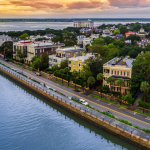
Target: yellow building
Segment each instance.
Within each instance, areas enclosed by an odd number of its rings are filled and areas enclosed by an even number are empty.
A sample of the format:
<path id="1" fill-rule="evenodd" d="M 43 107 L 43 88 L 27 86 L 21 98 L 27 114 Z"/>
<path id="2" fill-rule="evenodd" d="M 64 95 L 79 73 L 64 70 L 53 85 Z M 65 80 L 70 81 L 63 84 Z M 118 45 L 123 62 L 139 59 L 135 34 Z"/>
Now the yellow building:
<path id="1" fill-rule="evenodd" d="M 84 52 L 82 52 L 82 56 L 78 56 L 77 58 L 75 53 L 74 56 L 75 57 L 69 58 L 69 63 L 70 61 L 69 67 L 71 68 L 71 72 L 75 71 L 73 70 L 80 71 L 81 71 L 83 67 L 84 63 L 85 65 L 85 60 L 86 60 L 92 57 L 95 57 L 95 55 L 93 55 L 90 53 L 84 54 Z"/>

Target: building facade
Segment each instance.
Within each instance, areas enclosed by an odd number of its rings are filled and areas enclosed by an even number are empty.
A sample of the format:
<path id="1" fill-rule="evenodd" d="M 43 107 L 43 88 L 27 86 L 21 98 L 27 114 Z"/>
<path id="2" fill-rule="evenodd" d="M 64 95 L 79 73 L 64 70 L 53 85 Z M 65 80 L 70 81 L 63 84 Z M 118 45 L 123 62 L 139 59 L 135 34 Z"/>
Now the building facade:
<path id="1" fill-rule="evenodd" d="M 74 28 L 81 27 L 85 27 L 90 28 L 94 26 L 94 22 L 88 19 L 87 21 L 73 21 L 73 26 Z"/>
<path id="2" fill-rule="evenodd" d="M 1 47 L 3 43 L 7 41 L 11 41 L 11 37 L 10 37 L 7 35 L 0 35 L 0 45 Z"/>
<path id="3" fill-rule="evenodd" d="M 103 82 L 103 86 L 109 86 L 110 89 L 111 87 L 111 90 L 118 92 L 120 92 L 120 87 L 116 84 L 118 79 L 121 78 L 125 81 L 125 85 L 122 87 L 121 88 L 121 92 L 122 94 L 126 94 L 128 93 L 129 85 L 130 87 L 129 82 L 129 81 L 131 77 L 132 73 L 132 66 L 134 59 L 129 58 L 129 56 L 127 56 L 123 59 L 119 58 L 121 57 L 116 57 L 109 61 L 103 65 L 103 73 L 104 77 Z M 110 84 L 109 85 L 106 81 L 108 77 L 109 77 L 111 76 L 115 79 L 115 83 L 110 87 Z"/>
<path id="4" fill-rule="evenodd" d="M 140 30 L 140 32 L 139 30 L 136 34 L 138 37 L 139 35 L 141 39 L 146 38 L 148 38 L 148 34 L 150 33 L 146 32 L 145 31 L 142 27 Z"/>
<path id="5" fill-rule="evenodd" d="M 67 60 L 75 55 L 73 54 L 76 54 L 76 56 L 81 56 L 83 51 L 86 51 L 84 50 L 86 49 L 75 46 L 73 48 L 72 46 L 70 47 L 59 47 L 56 51 L 56 55 L 50 55 L 49 58 L 49 66 L 50 68 L 54 66 L 56 64 L 60 65 L 61 62 L 65 60 Z"/>
<path id="6" fill-rule="evenodd" d="M 74 54 L 74 57 L 70 58 L 69 59 L 69 63 L 70 61 L 69 66 L 71 68 L 71 72 L 75 71 L 73 70 L 80 71 L 84 68 L 83 67 L 84 63 L 85 65 L 85 60 L 90 59 L 88 58 L 94 57 L 95 59 L 95 55 L 93 55 L 90 53 L 84 54 L 86 53 L 82 52 L 82 56 L 76 56 L 76 54 Z"/>

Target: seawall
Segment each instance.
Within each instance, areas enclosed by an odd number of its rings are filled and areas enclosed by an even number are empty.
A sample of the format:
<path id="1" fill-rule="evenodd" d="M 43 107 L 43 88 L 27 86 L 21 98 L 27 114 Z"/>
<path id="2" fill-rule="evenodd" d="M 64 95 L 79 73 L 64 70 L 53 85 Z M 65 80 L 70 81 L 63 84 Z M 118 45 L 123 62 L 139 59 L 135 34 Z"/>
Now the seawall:
<path id="1" fill-rule="evenodd" d="M 99 118 L 98 117 L 86 112 L 86 111 L 81 110 L 81 109 L 76 107 L 75 105 L 71 105 L 71 104 L 66 102 L 59 98 L 44 91 L 36 87 L 35 84 L 30 83 L 21 78 L 19 75 L 17 76 L 11 72 L 0 67 L 0 71 L 9 77 L 33 91 L 40 95 L 41 95 L 48 100 L 54 103 L 68 111 L 83 119 L 91 124 L 92 124 L 97 127 L 102 129 L 118 137 L 125 141 L 130 143 L 136 146 L 141 148 L 142 149 L 146 149 L 146 150 L 150 149 L 150 143 L 149 139 L 144 139 L 139 136 L 132 134 L 132 132 L 128 132 L 123 129 L 120 128 L 115 125 L 111 124 L 111 123 Z"/>

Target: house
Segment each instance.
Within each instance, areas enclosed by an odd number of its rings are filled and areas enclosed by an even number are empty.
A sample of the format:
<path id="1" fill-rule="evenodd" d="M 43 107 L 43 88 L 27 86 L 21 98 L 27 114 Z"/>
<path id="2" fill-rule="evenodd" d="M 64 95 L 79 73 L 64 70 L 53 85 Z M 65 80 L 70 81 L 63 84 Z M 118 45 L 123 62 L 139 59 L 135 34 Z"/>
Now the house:
<path id="1" fill-rule="evenodd" d="M 7 41 L 11 41 L 12 40 L 10 36 L 6 35 L 0 35 L 0 45 L 1 47 L 3 43 Z"/>
<path id="2" fill-rule="evenodd" d="M 87 34 L 91 34 L 92 33 L 92 29 L 87 28 L 83 28 L 79 30 L 81 34 L 82 33 Z"/>
<path id="3" fill-rule="evenodd" d="M 83 43 L 83 45 L 84 49 L 86 45 L 89 44 L 91 47 L 93 40 L 93 38 L 89 37 L 88 38 L 84 38 Z"/>
<path id="4" fill-rule="evenodd" d="M 88 19 L 87 21 L 73 21 L 73 27 L 75 28 L 79 27 L 77 28 L 81 27 L 85 27 L 89 28 L 94 26 L 94 21 L 92 21 Z"/>
<path id="5" fill-rule="evenodd" d="M 136 35 L 141 37 L 141 39 L 144 38 L 148 38 L 148 34 L 150 33 L 146 32 L 145 31 L 142 27 L 140 30 L 140 31 L 137 32 Z"/>
<path id="6" fill-rule="evenodd" d="M 30 64 L 31 62 L 32 57 L 37 56 L 37 57 L 41 57 L 44 52 L 48 54 L 47 55 L 55 54 L 56 53 L 56 49 L 60 46 L 65 46 L 65 44 L 63 43 L 57 42 L 59 43 L 54 43 L 50 41 L 41 41 L 35 42 L 28 40 L 24 41 L 14 42 L 13 45 L 13 49 L 14 55 L 13 53 L 13 58 L 19 60 L 17 53 L 18 50 L 22 52 L 24 55 L 24 59 L 25 63 Z"/>
<path id="7" fill-rule="evenodd" d="M 110 29 L 107 29 L 103 30 L 103 32 L 102 37 L 111 36 L 113 35 L 112 31 Z"/>
<path id="8" fill-rule="evenodd" d="M 73 46 L 69 47 L 59 47 L 56 51 L 56 55 L 49 55 L 49 66 L 50 68 L 54 66 L 56 64 L 60 65 L 61 62 L 65 60 L 67 60 L 75 55 L 73 54 L 76 54 L 76 56 L 80 56 L 83 54 L 81 53 L 85 51 L 85 49 L 83 48 L 77 47 L 76 44 L 73 48 Z"/>
<path id="9" fill-rule="evenodd" d="M 144 49 L 145 45 L 146 47 L 149 42 L 150 42 L 149 39 L 145 38 L 145 39 L 140 40 L 142 41 L 137 41 L 137 45 L 139 45 L 139 47 L 143 47 Z"/>
<path id="10" fill-rule="evenodd" d="M 116 34 L 115 36 L 117 40 L 119 40 L 124 37 L 123 36 L 122 34 Z"/>
<path id="11" fill-rule="evenodd" d="M 120 88 L 116 83 L 119 78 L 121 78 L 125 81 L 125 85 L 122 87 L 121 88 L 121 93 L 123 94 L 127 94 L 128 92 L 129 87 L 129 83 L 132 73 L 132 69 L 133 61 L 136 59 L 132 59 L 128 56 L 124 57 L 126 58 L 116 57 L 114 58 L 103 65 L 103 73 L 104 77 L 103 82 L 103 86 L 109 86 L 110 89 L 111 87 L 111 90 L 118 92 L 120 92 Z M 110 83 L 109 85 L 106 81 L 108 77 L 109 77 L 112 76 L 115 80 L 115 82 L 110 88 Z"/>
<path id="12" fill-rule="evenodd" d="M 88 58 L 94 57 L 95 59 L 95 55 L 91 54 L 93 53 L 89 53 L 85 54 L 84 52 L 82 52 L 82 56 L 76 56 L 76 54 L 75 52 L 74 57 L 69 58 L 69 63 L 70 61 L 69 66 L 71 68 L 71 72 L 75 71 L 73 70 L 80 71 L 84 68 L 83 67 L 84 63 L 85 65 L 85 60 L 90 59 Z"/>
<path id="13" fill-rule="evenodd" d="M 114 26 L 109 29 L 112 31 L 117 30 L 119 29 Z"/>
<path id="14" fill-rule="evenodd" d="M 91 34 L 91 36 L 89 36 L 93 39 L 98 38 L 100 38 L 100 34 Z"/>
<path id="15" fill-rule="evenodd" d="M 132 35 L 137 34 L 133 31 L 129 31 L 125 33 L 126 38 L 130 35 Z"/>

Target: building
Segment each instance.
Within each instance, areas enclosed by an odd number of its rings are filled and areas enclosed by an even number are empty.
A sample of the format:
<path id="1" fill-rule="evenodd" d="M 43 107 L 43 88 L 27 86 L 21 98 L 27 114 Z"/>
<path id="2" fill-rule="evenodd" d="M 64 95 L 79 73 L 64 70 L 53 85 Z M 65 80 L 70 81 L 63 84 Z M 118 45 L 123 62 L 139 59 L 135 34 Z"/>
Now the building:
<path id="1" fill-rule="evenodd" d="M 92 33 L 92 29 L 87 28 L 83 28 L 79 30 L 81 34 L 82 33 L 87 34 L 91 34 Z"/>
<path id="2" fill-rule="evenodd" d="M 132 66 L 134 59 L 129 58 L 129 56 L 124 57 L 126 58 L 121 59 L 120 57 L 116 57 L 109 61 L 103 65 L 103 73 L 104 77 L 103 82 L 103 86 L 109 86 L 113 91 L 120 92 L 120 88 L 116 83 L 119 78 L 121 78 L 125 81 L 125 85 L 122 87 L 121 88 L 121 92 L 122 94 L 126 94 L 128 93 L 129 85 L 129 81 L 131 77 L 132 73 Z M 106 81 L 108 77 L 109 77 L 111 76 L 115 79 L 115 83 L 110 87 L 110 84 L 106 84 L 108 83 Z"/>
<path id="3" fill-rule="evenodd" d="M 94 39 L 96 38 L 100 38 L 100 34 L 91 34 L 91 36 L 90 37 Z"/>
<path id="4" fill-rule="evenodd" d="M 41 57 L 44 52 L 48 54 L 48 55 L 55 54 L 56 54 L 56 49 L 60 46 L 65 46 L 65 44 L 63 43 L 57 42 L 59 43 L 54 43 L 50 41 L 42 41 L 34 42 L 29 40 L 27 41 L 21 41 L 13 43 L 13 52 L 17 52 L 13 54 L 13 58 L 19 60 L 17 53 L 18 49 L 19 50 L 24 54 L 24 59 L 25 63 L 30 64 L 31 62 L 32 57 L 37 56 L 37 57 Z"/>
<path id="5" fill-rule="evenodd" d="M 75 55 L 73 54 L 76 54 L 76 56 L 81 56 L 83 51 L 85 51 L 85 49 L 83 48 L 77 47 L 76 45 L 73 47 L 59 47 L 56 51 L 56 55 L 49 55 L 49 65 L 50 69 L 52 67 L 56 64 L 60 65 L 61 62 L 65 60 L 67 60 Z"/>
<path id="6" fill-rule="evenodd" d="M 129 31 L 125 33 L 126 38 L 131 35 L 137 34 L 133 31 Z"/>
<path id="7" fill-rule="evenodd" d="M 119 40 L 123 38 L 123 35 L 121 34 L 116 34 L 115 36 L 117 40 Z"/>
<path id="8" fill-rule="evenodd" d="M 113 36 L 113 34 L 111 30 L 110 29 L 107 29 L 103 30 L 103 32 L 102 37 L 111 36 Z"/>
<path id="9" fill-rule="evenodd" d="M 94 26 L 94 22 L 88 19 L 87 21 L 73 21 L 73 26 L 74 28 L 81 27 L 85 27 L 90 28 Z"/>
<path id="10" fill-rule="evenodd" d="M 144 38 L 148 38 L 148 34 L 150 33 L 146 32 L 145 31 L 142 27 L 140 30 L 140 31 L 137 32 L 136 35 L 141 37 L 141 39 Z"/>
<path id="11" fill-rule="evenodd" d="M 11 37 L 10 37 L 7 35 L 0 35 L 0 45 L 1 47 L 3 43 L 7 41 L 11 41 Z"/>
<path id="12" fill-rule="evenodd" d="M 93 40 L 93 38 L 89 37 L 88 38 L 84 38 L 83 41 L 83 47 L 84 49 L 86 45 L 89 44 L 91 47 Z"/>
<path id="13" fill-rule="evenodd" d="M 88 58 L 94 57 L 95 59 L 95 55 L 92 55 L 92 53 L 87 53 L 86 55 L 83 51 L 82 53 L 82 56 L 76 56 L 76 54 L 75 52 L 74 57 L 70 58 L 69 59 L 69 63 L 70 61 L 69 66 L 70 68 L 71 66 L 71 72 L 75 71 L 73 70 L 80 71 L 84 68 L 83 67 L 84 63 L 85 65 L 85 60 L 90 59 Z"/>
<path id="14" fill-rule="evenodd" d="M 145 39 L 140 40 L 142 41 L 137 41 L 137 43 L 139 46 L 140 47 L 146 48 L 144 47 L 148 45 L 147 44 L 150 42 L 147 38 Z"/>

